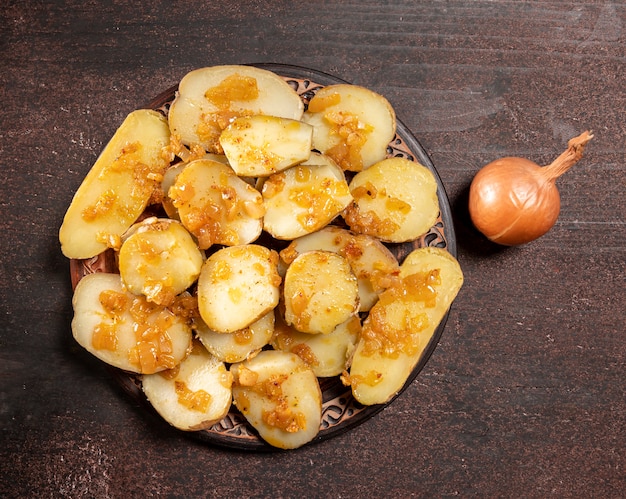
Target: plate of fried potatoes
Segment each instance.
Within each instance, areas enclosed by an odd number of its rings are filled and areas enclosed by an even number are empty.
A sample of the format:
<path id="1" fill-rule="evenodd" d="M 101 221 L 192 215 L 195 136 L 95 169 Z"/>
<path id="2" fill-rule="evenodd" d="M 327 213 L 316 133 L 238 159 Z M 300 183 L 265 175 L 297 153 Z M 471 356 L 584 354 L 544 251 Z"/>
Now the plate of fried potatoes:
<path id="1" fill-rule="evenodd" d="M 278 64 L 208 66 L 187 73 L 180 82 L 125 118 L 76 191 L 59 231 L 61 249 L 70 262 L 73 296 L 72 333 L 78 344 L 106 364 L 125 392 L 171 426 L 210 444 L 245 450 L 294 449 L 336 436 L 368 420 L 399 396 L 423 369 L 441 337 L 450 308 L 463 282 L 449 203 L 434 165 L 385 97 L 369 89 L 311 69 Z"/>

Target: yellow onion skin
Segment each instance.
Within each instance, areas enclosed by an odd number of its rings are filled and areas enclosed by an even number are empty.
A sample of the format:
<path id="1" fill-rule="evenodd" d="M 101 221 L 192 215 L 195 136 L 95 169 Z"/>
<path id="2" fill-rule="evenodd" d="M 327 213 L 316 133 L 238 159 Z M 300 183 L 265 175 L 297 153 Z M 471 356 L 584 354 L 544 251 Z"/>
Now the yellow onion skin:
<path id="1" fill-rule="evenodd" d="M 469 211 L 472 222 L 479 231 L 490 240 L 501 245 L 511 246 L 524 244 L 539 238 L 550 230 L 557 220 L 560 209 L 560 196 L 553 179 L 543 173 L 546 169 L 527 159 L 514 157 L 504 157 L 489 163 L 478 172 L 471 183 L 469 194 Z"/>

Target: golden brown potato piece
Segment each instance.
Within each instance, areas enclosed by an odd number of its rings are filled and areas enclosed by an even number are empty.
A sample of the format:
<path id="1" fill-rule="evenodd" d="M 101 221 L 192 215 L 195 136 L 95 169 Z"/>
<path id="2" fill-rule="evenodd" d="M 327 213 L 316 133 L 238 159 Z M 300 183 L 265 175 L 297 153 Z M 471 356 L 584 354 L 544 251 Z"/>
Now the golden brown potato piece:
<path id="1" fill-rule="evenodd" d="M 137 296 L 125 290 L 119 274 L 95 273 L 84 276 L 78 283 L 73 298 L 74 317 L 71 325 L 74 338 L 81 346 L 101 360 L 113 366 L 130 372 L 150 374 L 175 367 L 186 357 L 190 349 L 192 337 L 191 329 L 184 317 L 178 317 L 168 308 L 147 302 L 143 296 Z"/>
<path id="2" fill-rule="evenodd" d="M 350 183 L 350 190 L 354 198 L 353 203 L 347 207 L 343 215 L 346 222 L 354 232 L 371 235 L 387 242 L 399 243 L 414 240 L 428 231 L 436 221 L 439 214 L 436 179 L 430 171 L 418 163 L 402 158 L 390 158 L 377 163 L 356 175 Z"/>
<path id="3" fill-rule="evenodd" d="M 195 236 L 201 249 L 209 249 L 214 243 L 230 246 L 247 244 L 256 240 L 262 231 L 264 210 L 262 196 L 256 189 L 237 176 L 231 168 L 222 163 L 208 159 L 200 159 L 191 162 L 176 176 L 174 184 L 169 190 L 168 195 L 177 211 L 182 223 L 189 232 Z"/>
<path id="4" fill-rule="evenodd" d="M 222 133 L 219 140 L 230 165 L 238 176 L 265 177 L 307 160 L 311 151 L 312 134 L 313 130 L 311 126 L 301 121 L 271 116 L 263 116 L 255 115 L 235 119 Z"/>
<path id="5" fill-rule="evenodd" d="M 284 311 L 285 322 L 301 332 L 316 334 L 317 333 L 328 334 L 341 324 L 357 313 L 359 305 L 357 280 L 346 259 L 336 253 L 316 250 L 303 253 L 294 259 L 287 269 L 284 281 Z"/>
<path id="6" fill-rule="evenodd" d="M 120 275 L 127 289 L 135 294 L 143 294 L 149 301 L 162 305 L 167 305 L 173 302 L 174 298 L 192 285 L 198 277 L 204 260 L 204 256 L 187 230 L 177 221 L 151 217 L 131 228 L 132 234 L 125 238 L 118 255 L 118 263 Z"/>
<path id="7" fill-rule="evenodd" d="M 274 349 L 295 353 L 311 368 L 317 377 L 330 377 L 340 375 L 348 366 L 358 340 L 361 328 L 361 322 L 359 316 L 352 316 L 345 322 L 340 324 L 331 332 L 327 334 L 312 334 L 299 332 L 295 328 L 288 326 L 281 320 L 277 320 L 278 325 L 275 329 L 271 342 Z"/>
<path id="8" fill-rule="evenodd" d="M 332 162 L 319 165 L 301 164 L 273 175 L 266 179 L 261 188 L 266 211 L 263 221 L 264 230 L 277 239 L 288 240 L 311 233 L 325 226 L 342 212 L 352 199 L 343 171 Z"/>
<path id="9" fill-rule="evenodd" d="M 176 220 L 180 220 L 177 209 L 175 207 L 171 199 L 167 195 L 171 187 L 173 186 L 178 175 L 187 166 L 188 162 L 179 162 L 169 167 L 163 176 L 161 187 L 162 191 L 165 195 L 162 200 L 162 205 L 168 217 Z M 195 159 L 204 159 L 216 161 L 228 165 L 228 161 L 224 155 L 210 154 L 206 154 L 200 158 Z"/>
<path id="10" fill-rule="evenodd" d="M 388 143 L 395 137 L 396 125 L 395 113 L 389 102 L 382 96 L 368 89 L 356 85 L 340 84 L 327 86 L 319 90 L 310 101 L 307 111 L 302 120 L 314 126 L 313 147 L 333 158 L 342 169 L 352 171 L 361 171 L 386 157 Z"/>
<path id="11" fill-rule="evenodd" d="M 209 428 L 227 415 L 232 403 L 232 376 L 223 363 L 211 355 L 199 342 L 195 341 L 190 355 L 173 369 L 149 375 L 142 375 L 142 388 L 148 400 L 159 414 L 171 425 L 184 431 L 196 431 Z"/>
<path id="12" fill-rule="evenodd" d="M 284 449 L 298 448 L 314 439 L 318 433 L 321 421 L 322 398 L 318 380 L 312 370 L 295 354 L 281 351 L 268 350 L 260 353 L 254 358 L 232 366 L 230 371 L 234 374 L 233 395 L 234 404 L 265 441 L 273 446 Z"/>
<path id="13" fill-rule="evenodd" d="M 218 359 L 228 363 L 240 362 L 254 356 L 265 346 L 269 343 L 274 332 L 275 318 L 275 312 L 272 310 L 245 328 L 229 333 L 217 332 L 211 329 L 201 320 L 195 322 L 195 330 L 198 337 L 207 350 L 211 353 Z"/>
<path id="14" fill-rule="evenodd" d="M 355 234 L 345 229 L 335 226 L 327 226 L 311 234 L 306 235 L 292 241 L 289 246 L 280 252 L 279 270 L 290 264 L 298 255 L 307 251 L 318 250 L 333 251 L 346 258 L 358 281 L 360 306 L 359 311 L 368 311 L 378 299 L 378 295 L 389 285 L 389 280 L 399 272 L 399 264 L 394 254 L 376 238 L 362 234 Z"/>
<path id="15" fill-rule="evenodd" d="M 281 279 L 277 271 L 278 254 L 274 251 L 259 245 L 250 244 L 246 245 L 222 248 L 210 256 L 203 266 L 198 283 L 198 304 L 200 315 L 208 327 L 216 332 L 231 333 L 247 327 L 273 309 L 279 303 L 279 288 Z"/>
<path id="16" fill-rule="evenodd" d="M 445 250 L 433 247 L 415 249 L 407 256 L 401 267 L 398 282 L 381 294 L 380 299 L 372 309 L 364 323 L 360 339 L 353 357 L 348 379 L 355 399 L 365 405 L 381 404 L 390 400 L 403 386 L 416 365 L 442 319 L 447 312 L 463 283 L 463 275 L 457 260 Z"/>
<path id="17" fill-rule="evenodd" d="M 151 110 L 138 110 L 129 114 L 108 143 L 77 190 L 65 215 L 59 234 L 63 254 L 69 258 L 82 259 L 91 258 L 111 247 L 116 247 L 122 234 L 133 224 L 145 209 L 155 191 L 159 186 L 168 163 L 161 153 L 169 141 L 169 131 L 167 121 L 161 114 Z"/>
<path id="18" fill-rule="evenodd" d="M 219 137 L 232 119 L 242 116 L 265 115 L 301 120 L 304 108 L 303 102 L 295 91 L 279 76 L 270 71 L 250 66 L 236 65 L 224 65 L 197 69 L 188 73 L 181 79 L 177 95 L 169 110 L 169 123 L 172 134 L 179 138 L 182 143 L 188 146 L 201 145 L 207 152 L 222 153 Z"/>

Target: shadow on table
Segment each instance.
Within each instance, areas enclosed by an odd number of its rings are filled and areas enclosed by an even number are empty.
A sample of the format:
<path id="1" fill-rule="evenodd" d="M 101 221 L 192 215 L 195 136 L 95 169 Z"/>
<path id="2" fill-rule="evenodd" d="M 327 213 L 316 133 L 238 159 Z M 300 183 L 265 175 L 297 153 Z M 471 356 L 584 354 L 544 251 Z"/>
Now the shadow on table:
<path id="1" fill-rule="evenodd" d="M 458 248 L 463 252 L 473 257 L 487 257 L 505 252 L 512 247 L 497 244 L 490 241 L 476 229 L 471 220 L 468 207 L 470 186 L 471 182 L 468 182 L 461 191 L 459 195 L 452 201 L 451 206 L 455 229 L 456 240 Z"/>

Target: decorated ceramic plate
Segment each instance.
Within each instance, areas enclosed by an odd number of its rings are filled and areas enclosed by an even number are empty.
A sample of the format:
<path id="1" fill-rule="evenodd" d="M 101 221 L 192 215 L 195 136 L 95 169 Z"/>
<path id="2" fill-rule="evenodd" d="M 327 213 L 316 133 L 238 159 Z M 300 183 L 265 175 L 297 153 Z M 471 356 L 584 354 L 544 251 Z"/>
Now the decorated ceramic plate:
<path id="1" fill-rule="evenodd" d="M 355 401 L 350 388 L 343 385 L 338 377 L 319 379 L 323 400 L 322 420 L 318 434 L 310 444 L 331 438 L 355 427 L 375 415 L 396 398 L 411 384 L 425 366 L 441 337 L 447 318 L 447 313 L 438 327 L 419 361 L 400 392 L 387 404 L 364 406 Z M 413 249 L 428 246 L 435 246 L 446 250 L 456 257 L 456 246 L 450 206 L 441 180 L 430 159 L 418 141 L 401 121 L 397 119 L 397 134 L 387 147 L 387 157 L 400 157 L 419 162 L 433 173 L 438 184 L 439 218 L 426 234 L 416 240 L 406 243 L 387 245 L 401 263 Z M 253 451 L 276 450 L 264 442 L 233 405 L 227 416 L 209 429 L 198 431 L 181 433 L 213 445 Z M 328 74 L 305 68 L 278 64 L 255 64 L 254 66 L 271 71 L 281 76 L 298 94 L 306 107 L 317 91 L 327 85 L 347 82 Z M 85 275 L 95 272 L 117 272 L 115 257 L 111 250 L 86 260 L 71 260 L 70 269 L 73 287 Z M 130 397 L 144 406 L 146 411 L 155 412 L 142 391 L 140 376 L 110 367 L 112 375 Z M 173 86 L 152 99 L 145 107 L 156 110 L 167 116 L 170 105 L 175 96 L 177 86 Z"/>

